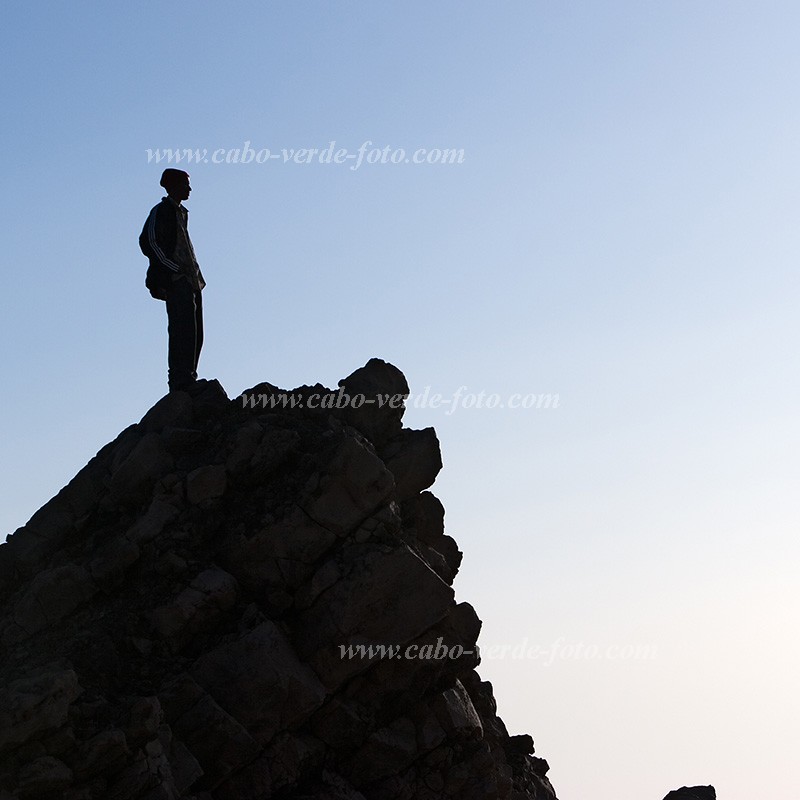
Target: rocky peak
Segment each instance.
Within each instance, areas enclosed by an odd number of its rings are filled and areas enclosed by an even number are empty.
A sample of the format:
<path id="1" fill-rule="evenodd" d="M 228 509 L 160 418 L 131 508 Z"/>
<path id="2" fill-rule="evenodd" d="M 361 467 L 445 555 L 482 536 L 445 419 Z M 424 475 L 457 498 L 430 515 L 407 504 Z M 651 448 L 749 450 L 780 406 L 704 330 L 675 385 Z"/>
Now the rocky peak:
<path id="1" fill-rule="evenodd" d="M 710 785 L 704 786 L 682 787 L 681 788 L 670 792 L 665 796 L 664 800 L 716 800 L 716 792 L 714 787 Z"/>
<path id="2" fill-rule="evenodd" d="M 497 713 L 491 685 L 477 675 L 480 621 L 469 603 L 456 603 L 452 586 L 462 555 L 444 528 L 444 509 L 429 489 L 442 465 L 435 431 L 402 428 L 405 377 L 393 365 L 374 359 L 331 389 L 317 385 L 286 392 L 264 382 L 231 401 L 217 381 L 200 381 L 191 393 L 171 392 L 109 444 L 0 549 L 0 798 L 76 800 L 262 800 L 266 797 L 371 800 L 455 798 L 555 800 L 544 760 L 534 757 L 530 736 L 509 736 Z"/>

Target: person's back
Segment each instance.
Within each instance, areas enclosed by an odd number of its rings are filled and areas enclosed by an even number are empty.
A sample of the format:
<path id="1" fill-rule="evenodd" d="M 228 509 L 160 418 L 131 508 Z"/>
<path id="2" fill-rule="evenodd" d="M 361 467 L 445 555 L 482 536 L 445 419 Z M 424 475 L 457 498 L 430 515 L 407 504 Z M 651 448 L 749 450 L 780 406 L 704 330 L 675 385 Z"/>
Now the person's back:
<path id="1" fill-rule="evenodd" d="M 202 293 L 205 283 L 188 232 L 188 213 L 181 203 L 188 198 L 191 191 L 188 174 L 180 170 L 166 169 L 162 175 L 160 185 L 167 190 L 167 196 L 150 211 L 139 239 L 140 248 L 149 261 L 145 285 L 154 298 L 166 301 L 169 339 L 168 356 L 168 383 L 171 391 L 188 388 L 197 378 L 197 367 L 203 342 Z"/>

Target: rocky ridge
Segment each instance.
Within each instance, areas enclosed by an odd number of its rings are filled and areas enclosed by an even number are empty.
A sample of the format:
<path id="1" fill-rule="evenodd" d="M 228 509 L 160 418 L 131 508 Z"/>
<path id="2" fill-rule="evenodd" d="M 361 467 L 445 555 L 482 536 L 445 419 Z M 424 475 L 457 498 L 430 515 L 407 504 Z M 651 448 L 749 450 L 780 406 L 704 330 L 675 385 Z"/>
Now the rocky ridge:
<path id="1" fill-rule="evenodd" d="M 443 527 L 444 509 L 429 489 L 442 465 L 435 431 L 402 428 L 403 404 L 387 401 L 409 393 L 405 378 L 397 368 L 374 358 L 331 390 L 318 385 L 285 392 L 263 383 L 245 393 L 258 401 L 230 400 L 216 381 L 201 381 L 191 393 L 170 393 L 98 453 L 75 478 L 0 547 L 0 800 L 176 800 L 261 800 L 268 798 L 371 800 L 455 798 L 555 800 L 545 761 L 534 756 L 531 736 L 509 736 L 497 714 L 491 686 L 477 675 L 480 621 L 469 603 L 456 603 L 452 586 L 462 555 Z M 365 398 L 360 407 L 340 401 L 344 393 Z"/>
<path id="2" fill-rule="evenodd" d="M 671 791 L 665 796 L 664 800 L 716 800 L 716 792 L 714 786 L 708 785 L 704 786 L 682 787 L 679 789 Z"/>

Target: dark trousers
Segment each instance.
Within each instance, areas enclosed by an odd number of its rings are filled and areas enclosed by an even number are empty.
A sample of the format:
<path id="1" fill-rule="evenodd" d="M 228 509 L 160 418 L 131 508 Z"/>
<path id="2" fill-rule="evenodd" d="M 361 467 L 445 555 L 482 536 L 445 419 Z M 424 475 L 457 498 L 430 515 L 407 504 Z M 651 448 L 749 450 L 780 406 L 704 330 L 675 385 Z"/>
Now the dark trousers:
<path id="1" fill-rule="evenodd" d="M 203 341 L 203 320 L 201 291 L 194 290 L 186 278 L 182 278 L 168 285 L 166 304 L 168 319 L 168 382 L 170 390 L 182 389 L 193 383 L 197 378 L 197 368 Z"/>

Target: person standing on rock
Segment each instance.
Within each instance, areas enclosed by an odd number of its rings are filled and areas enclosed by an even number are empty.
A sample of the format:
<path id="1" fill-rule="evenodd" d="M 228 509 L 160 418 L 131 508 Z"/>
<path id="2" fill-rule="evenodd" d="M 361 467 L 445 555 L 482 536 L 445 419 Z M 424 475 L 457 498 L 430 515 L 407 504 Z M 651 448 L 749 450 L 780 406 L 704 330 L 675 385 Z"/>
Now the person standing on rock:
<path id="1" fill-rule="evenodd" d="M 202 290 L 206 285 L 195 255 L 188 231 L 188 211 L 181 203 L 189 197 L 191 190 L 189 174 L 181 170 L 169 168 L 163 171 L 160 184 L 168 194 L 150 211 L 139 239 L 140 248 L 149 261 L 145 284 L 152 297 L 165 301 L 168 319 L 168 383 L 170 391 L 188 389 L 197 379 L 197 369 L 203 338 Z"/>

